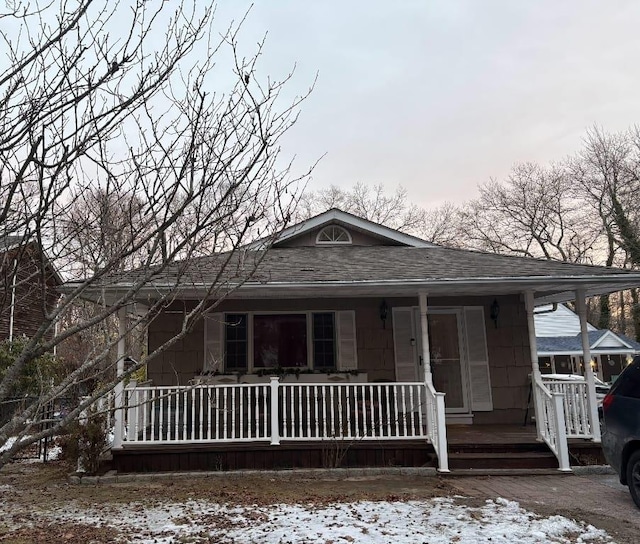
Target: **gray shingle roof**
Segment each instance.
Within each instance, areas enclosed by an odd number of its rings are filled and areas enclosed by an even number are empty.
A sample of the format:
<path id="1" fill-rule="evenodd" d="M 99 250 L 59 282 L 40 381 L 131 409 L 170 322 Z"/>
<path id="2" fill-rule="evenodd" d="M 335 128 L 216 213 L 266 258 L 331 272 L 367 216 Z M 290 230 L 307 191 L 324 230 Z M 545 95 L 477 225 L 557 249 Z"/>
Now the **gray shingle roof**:
<path id="1" fill-rule="evenodd" d="M 478 278 L 569 277 L 619 275 L 630 274 L 627 270 L 501 255 L 440 247 L 421 248 L 388 246 L 376 246 L 350 247 L 300 247 L 271 249 L 265 254 L 260 251 L 237 252 L 232 258 L 223 278 L 229 280 L 241 277 L 251 270 L 258 259 L 262 258 L 251 281 L 267 284 L 276 283 L 297 283 L 408 280 L 465 279 Z M 170 282 L 182 274 L 182 282 L 189 284 L 206 283 L 214 278 L 227 255 L 221 254 L 193 259 L 189 264 L 179 263 L 171 265 L 154 278 L 158 282 Z M 117 281 L 126 282 L 135 280 L 141 272 L 131 271 L 118 276 Z"/>
<path id="2" fill-rule="evenodd" d="M 582 344 L 581 337 L 579 334 L 575 336 L 543 337 L 537 337 L 536 341 L 537 345 L 537 351 L 540 353 L 555 353 L 578 352 L 582 352 Z M 597 330 L 588 332 L 589 336 L 590 346 L 594 346 L 595 342 L 609 331 L 607 330 Z M 633 350 L 640 352 L 640 343 L 630 339 L 626 336 L 613 333 L 631 346 Z M 610 353 L 621 352 L 625 353 L 629 350 L 622 347 L 618 348 L 614 347 L 604 347 L 600 348 L 596 348 L 596 351 Z"/>

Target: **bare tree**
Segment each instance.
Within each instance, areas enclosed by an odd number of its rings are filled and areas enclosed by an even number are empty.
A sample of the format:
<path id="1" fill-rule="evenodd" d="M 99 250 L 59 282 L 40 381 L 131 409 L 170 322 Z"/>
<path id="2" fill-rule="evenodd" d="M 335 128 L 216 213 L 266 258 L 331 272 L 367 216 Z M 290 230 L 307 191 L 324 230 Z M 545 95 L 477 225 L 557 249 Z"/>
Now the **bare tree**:
<path id="1" fill-rule="evenodd" d="M 604 264 L 611 266 L 615 264 L 622 266 L 637 265 L 640 261 L 633 261 L 640 258 L 640 246 L 638 224 L 640 210 L 636 201 L 637 191 L 640 187 L 638 182 L 639 158 L 636 140 L 637 129 L 615 134 L 610 134 L 597 127 L 593 127 L 587 133 L 582 150 L 568 161 L 568 169 L 571 177 L 573 193 L 585 203 L 585 212 L 591 211 L 601 226 L 605 243 L 602 249 Z M 610 328 L 612 312 L 609 296 L 601 296 L 599 302 L 599 315 L 598 326 L 602 328 Z"/>
<path id="2" fill-rule="evenodd" d="M 153 318 L 182 288 L 185 270 L 199 267 L 198 255 L 215 255 L 216 274 L 201 300 L 184 312 L 182 331 L 139 363 L 143 366 L 189 331 L 194 322 L 250 277 L 263 253 L 250 260 L 242 258 L 242 246 L 254 235 L 268 236 L 282 228 L 291 217 L 299 180 L 290 174 L 290 164 L 279 160 L 279 139 L 296 121 L 297 107 L 308 93 L 282 104 L 281 91 L 291 78 L 259 80 L 256 62 L 262 51 L 262 43 L 249 59 L 238 54 L 238 25 L 219 33 L 213 24 L 214 7 L 141 0 L 119 3 L 94 0 L 62 0 L 40 7 L 12 2 L 0 16 L 3 57 L 0 89 L 0 236 L 19 235 L 23 243 L 38 242 L 44 262 L 47 256 L 71 282 L 55 307 L 46 306 L 47 281 L 41 282 L 44 317 L 36 333 L 26 341 L 0 379 L 0 403 L 30 363 L 59 345 L 114 319 L 118 311 L 131 307 L 142 291 L 160 277 L 174 287 L 145 306 L 138 305 L 125 324 L 127 332 Z M 10 447 L 0 455 L 0 467 L 18 451 L 44 436 L 56 434 L 96 399 L 114 387 L 122 377 L 114 378 L 113 348 L 126 332 L 105 327 L 104 341 L 85 352 L 75 366 L 57 380 L 41 383 L 38 396 L 0 427 L 0 446 L 15 438 Z M 87 375 L 100 376 L 100 387 L 44 429 L 38 415 L 44 405 L 66 395 Z M 127 288 L 110 299 L 99 296 L 100 288 L 131 266 L 137 267 Z M 213 91 L 226 72 L 213 72 L 219 59 L 230 68 L 229 88 Z M 87 298 L 97 303 L 90 312 L 77 311 Z"/>
<path id="3" fill-rule="evenodd" d="M 369 185 L 362 183 L 358 183 L 349 189 L 343 189 L 333 185 L 328 188 L 306 193 L 301 199 L 298 211 L 298 219 L 305 219 L 326 211 L 332 208 L 337 208 L 383 225 L 409 233 L 414 233 L 423 227 L 425 210 L 407 200 L 407 190 L 400 186 L 391 194 L 386 193 L 383 184 Z"/>
<path id="4" fill-rule="evenodd" d="M 592 262 L 593 250 L 601 235 L 598 229 L 593 229 L 589 221 L 581 211 L 581 205 L 569 192 L 570 182 L 563 168 L 558 166 L 546 168 L 531 162 L 515 166 L 505 184 L 492 181 L 480 187 L 480 198 L 468 202 L 461 213 L 461 223 L 464 233 L 465 245 L 481 250 L 533 257 L 540 257 L 571 262 Z"/>

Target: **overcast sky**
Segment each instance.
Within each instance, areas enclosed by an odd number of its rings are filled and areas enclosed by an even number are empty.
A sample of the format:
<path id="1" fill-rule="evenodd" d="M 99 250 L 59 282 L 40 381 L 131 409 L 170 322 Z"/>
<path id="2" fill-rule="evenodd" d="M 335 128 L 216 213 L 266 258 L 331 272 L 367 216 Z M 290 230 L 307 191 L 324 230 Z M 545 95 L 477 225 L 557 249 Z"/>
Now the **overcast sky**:
<path id="1" fill-rule="evenodd" d="M 326 153 L 313 175 L 310 189 L 331 185 L 349 186 L 358 181 L 383 184 L 391 190 L 401 183 L 414 202 L 430 208 L 447 200 L 460 202 L 476 194 L 477 186 L 493 177 L 503 180 L 515 162 L 559 160 L 578 149 L 587 128 L 595 123 L 612 132 L 640 122 L 640 1 L 547 0 L 525 1 L 452 0 L 358 1 L 257 0 L 242 33 L 242 41 L 251 45 L 264 33 L 268 34 L 262 70 L 280 77 L 297 62 L 296 76 L 292 84 L 301 93 L 318 72 L 317 87 L 302 109 L 301 119 L 286 142 L 285 152 L 296 153 L 301 167 Z M 220 18 L 240 14 L 249 1 L 221 0 Z"/>

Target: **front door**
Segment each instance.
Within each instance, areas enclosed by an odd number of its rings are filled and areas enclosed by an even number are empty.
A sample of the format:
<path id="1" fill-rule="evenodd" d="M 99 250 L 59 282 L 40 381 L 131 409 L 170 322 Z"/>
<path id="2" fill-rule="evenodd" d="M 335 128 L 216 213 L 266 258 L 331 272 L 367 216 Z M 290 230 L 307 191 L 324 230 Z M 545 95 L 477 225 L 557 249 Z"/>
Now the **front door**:
<path id="1" fill-rule="evenodd" d="M 461 315 L 459 310 L 429 311 L 428 319 L 430 351 L 430 362 L 435 390 L 445 393 L 447 411 L 454 413 L 469 413 L 469 405 L 467 381 L 467 367 L 464 361 L 460 334 L 461 326 Z"/>
<path id="2" fill-rule="evenodd" d="M 455 309 L 430 309 L 428 316 L 430 355 L 434 387 L 437 391 L 446 393 L 445 402 L 447 413 L 469 413 L 470 407 L 468 389 L 468 369 L 461 340 L 462 322 L 462 311 Z M 401 381 L 424 381 L 424 369 L 422 353 L 422 340 L 419 308 L 394 308 L 394 339 L 396 358 L 396 380 Z"/>
<path id="3" fill-rule="evenodd" d="M 437 391 L 446 393 L 446 408 L 448 413 L 469 413 L 469 405 L 467 381 L 466 377 L 468 373 L 464 358 L 460 332 L 462 328 L 460 310 L 449 309 L 429 310 L 428 316 L 430 361 L 434 387 Z M 414 319 L 417 331 L 421 331 L 419 308 L 414 308 Z M 419 363 L 422 363 L 422 334 L 418 332 L 418 345 Z M 424 365 L 420 364 L 420 368 L 424 369 Z"/>
<path id="4" fill-rule="evenodd" d="M 493 410 L 492 392 L 486 336 L 486 322 L 482 306 L 468 306 L 455 309 L 428 309 L 428 319 L 431 367 L 436 390 L 446 393 L 445 404 L 447 412 L 453 414 L 461 414 Z M 424 380 L 424 367 L 420 356 L 422 352 L 419 313 L 418 308 L 402 307 L 393 307 L 393 326 L 396 378 L 398 382 L 412 382 Z"/>

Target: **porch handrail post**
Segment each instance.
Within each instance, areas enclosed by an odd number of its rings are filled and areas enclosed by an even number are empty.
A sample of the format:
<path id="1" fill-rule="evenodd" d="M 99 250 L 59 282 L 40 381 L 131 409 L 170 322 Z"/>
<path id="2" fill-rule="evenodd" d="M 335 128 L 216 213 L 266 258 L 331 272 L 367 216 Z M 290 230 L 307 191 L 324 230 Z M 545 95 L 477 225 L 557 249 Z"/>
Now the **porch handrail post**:
<path id="1" fill-rule="evenodd" d="M 446 428 L 445 401 L 445 393 L 436 393 L 436 424 L 438 427 L 438 442 L 437 446 L 438 450 L 438 472 L 449 473 L 448 460 L 448 448 Z"/>
<path id="2" fill-rule="evenodd" d="M 591 355 L 586 316 L 586 311 L 585 294 L 583 290 L 576 290 L 575 294 L 576 298 L 576 308 L 578 313 L 580 324 L 584 370 L 584 374 L 587 384 L 587 396 L 592 439 L 595 442 L 601 442 L 601 433 L 600 429 L 594 376 L 593 370 L 591 366 Z"/>
<path id="3" fill-rule="evenodd" d="M 537 439 L 542 441 L 542 431 L 541 427 L 542 421 L 542 413 L 538 396 L 535 385 L 537 379 L 540 375 L 539 365 L 537 351 L 537 343 L 535 329 L 534 310 L 535 306 L 534 301 L 534 294 L 532 290 L 529 290 L 524 293 L 526 314 L 527 318 L 528 331 L 532 368 L 531 385 L 533 393 L 534 407 L 534 411 L 536 419 L 536 425 Z"/>
<path id="4" fill-rule="evenodd" d="M 117 449 L 122 447 L 124 427 L 123 400 L 124 400 L 124 385 L 121 379 L 116 384 L 114 390 L 114 431 L 113 448 Z M 118 378 L 124 374 L 125 345 L 126 325 L 126 309 L 122 308 L 117 311 L 118 323 L 118 333 L 119 337 L 117 345 L 117 363 L 116 372 Z"/>
<path id="5" fill-rule="evenodd" d="M 270 376 L 271 402 L 271 436 L 270 445 L 280 445 L 279 422 L 279 377 L 275 376 Z"/>
<path id="6" fill-rule="evenodd" d="M 552 400 L 554 407 L 554 413 L 556 433 L 556 440 L 557 456 L 559 464 L 559 470 L 563 472 L 571 472 L 568 448 L 566 425 L 564 410 L 564 395 L 560 392 L 552 392 Z"/>

